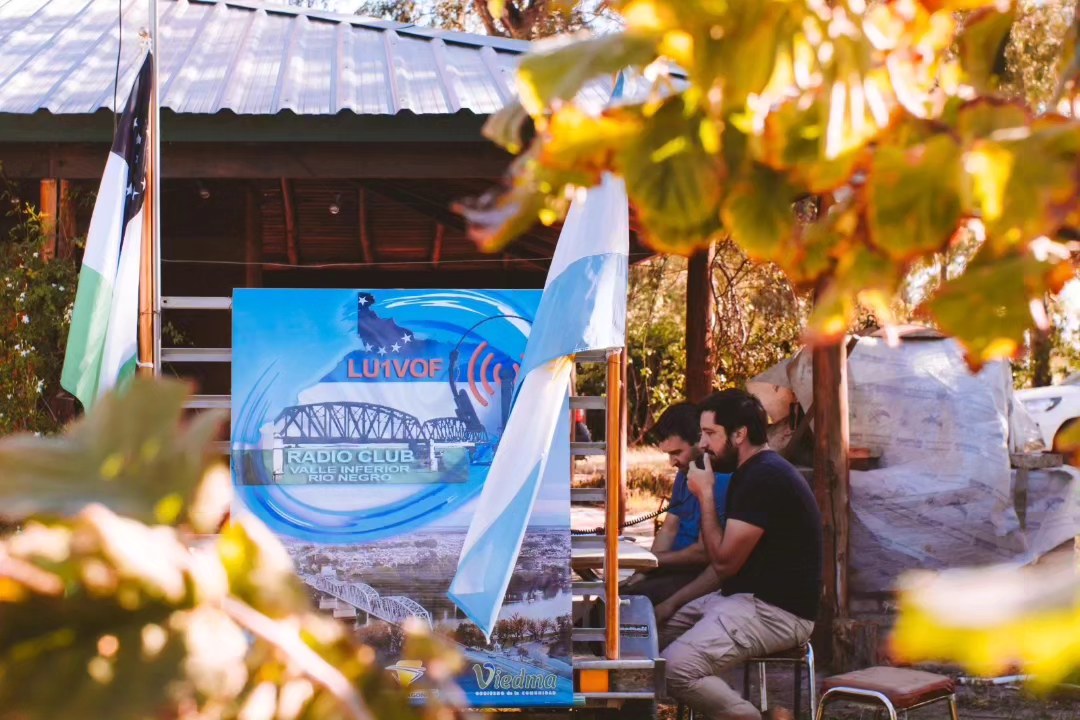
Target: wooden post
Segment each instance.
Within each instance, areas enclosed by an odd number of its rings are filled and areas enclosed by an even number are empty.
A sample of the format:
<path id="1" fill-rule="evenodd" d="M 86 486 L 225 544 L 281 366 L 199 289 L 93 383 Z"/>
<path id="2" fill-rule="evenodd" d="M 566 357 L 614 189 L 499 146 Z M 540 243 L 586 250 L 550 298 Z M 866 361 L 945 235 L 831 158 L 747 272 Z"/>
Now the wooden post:
<path id="1" fill-rule="evenodd" d="M 260 193 L 254 188 L 248 187 L 246 193 L 245 242 L 245 287 L 252 288 L 262 287 L 262 262 L 263 258 Z"/>
<path id="2" fill-rule="evenodd" d="M 282 177 L 281 181 L 286 237 L 287 255 L 289 264 L 295 266 L 300 265 L 299 245 L 291 184 L 288 179 Z"/>
<path id="3" fill-rule="evenodd" d="M 58 257 L 66 259 L 71 258 L 74 247 L 74 240 L 77 233 L 75 209 L 72 197 L 70 184 L 69 180 L 60 180 L 59 205 L 57 223 L 58 229 L 56 253 Z"/>
<path id="4" fill-rule="evenodd" d="M 42 231 L 45 237 L 45 241 L 41 251 L 45 260 L 51 260 L 57 256 L 58 180 L 51 178 L 41 179 L 40 186 L 40 201 L 39 205 Z"/>
<path id="5" fill-rule="evenodd" d="M 688 266 L 685 319 L 686 335 L 686 366 L 685 385 L 687 399 L 693 402 L 701 401 L 712 391 L 713 371 L 709 356 L 710 328 L 713 311 L 713 297 L 711 285 L 712 246 L 706 250 L 699 251 L 690 258 Z"/>
<path id="6" fill-rule="evenodd" d="M 358 193 L 358 220 L 362 260 L 364 264 L 371 264 L 375 261 L 373 245 L 370 235 L 370 227 L 368 215 L 368 193 L 366 187 L 360 186 Z"/>
<path id="7" fill-rule="evenodd" d="M 605 652 L 608 659 L 620 659 L 620 620 L 618 548 L 623 519 L 625 476 L 625 457 L 624 452 L 625 434 L 622 430 L 625 405 L 623 401 L 624 386 L 623 361 L 626 351 L 615 351 L 608 355 L 606 369 L 607 415 L 606 438 L 606 480 L 604 580 L 605 584 L 606 634 Z"/>
<path id="8" fill-rule="evenodd" d="M 847 577 L 849 538 L 849 466 L 848 462 L 849 424 L 846 355 L 843 343 L 813 348 L 814 489 L 822 515 L 824 531 L 823 554 L 823 579 L 824 591 L 821 615 L 816 630 L 815 646 L 831 657 L 834 669 L 843 670 L 849 661 L 839 632 L 840 626 L 848 617 L 848 586 Z"/>

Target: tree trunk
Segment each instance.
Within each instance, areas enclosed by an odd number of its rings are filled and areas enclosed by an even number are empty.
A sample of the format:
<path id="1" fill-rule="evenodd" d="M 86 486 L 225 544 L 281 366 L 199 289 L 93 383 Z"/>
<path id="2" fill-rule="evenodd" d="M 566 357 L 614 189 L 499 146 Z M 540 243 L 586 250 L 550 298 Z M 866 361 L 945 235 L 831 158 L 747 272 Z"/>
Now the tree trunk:
<path id="1" fill-rule="evenodd" d="M 690 258 L 688 266 L 685 318 L 686 336 L 686 367 L 685 384 L 687 400 L 698 403 L 711 392 L 713 381 L 713 369 L 709 352 L 710 344 L 710 325 L 713 314 L 713 297 L 710 272 L 712 257 L 712 247 L 706 250 L 699 251 Z"/>

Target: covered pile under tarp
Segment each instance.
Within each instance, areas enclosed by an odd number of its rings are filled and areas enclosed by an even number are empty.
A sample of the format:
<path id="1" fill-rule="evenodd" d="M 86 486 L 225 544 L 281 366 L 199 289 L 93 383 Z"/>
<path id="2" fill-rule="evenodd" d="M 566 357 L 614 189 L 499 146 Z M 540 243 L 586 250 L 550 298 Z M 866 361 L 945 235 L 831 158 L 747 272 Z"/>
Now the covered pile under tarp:
<path id="1" fill-rule="evenodd" d="M 1014 503 L 1010 453 L 1037 449 L 1037 427 L 1013 396 L 1011 374 L 1007 363 L 991 363 L 977 374 L 970 373 L 956 341 L 925 335 L 903 341 L 893 348 L 879 337 L 860 337 L 848 359 L 850 446 L 881 452 L 879 469 L 850 472 L 852 517 L 849 586 L 856 595 L 890 591 L 899 573 L 911 568 L 933 569 L 1004 562 L 1029 562 L 1072 538 L 1080 529 L 1080 474 L 1073 468 L 1031 474 L 1025 528 L 1021 529 Z M 773 423 L 782 420 L 788 400 L 793 396 L 805 410 L 812 404 L 812 366 L 810 353 L 802 352 L 751 381 L 749 389 L 764 400 Z"/>

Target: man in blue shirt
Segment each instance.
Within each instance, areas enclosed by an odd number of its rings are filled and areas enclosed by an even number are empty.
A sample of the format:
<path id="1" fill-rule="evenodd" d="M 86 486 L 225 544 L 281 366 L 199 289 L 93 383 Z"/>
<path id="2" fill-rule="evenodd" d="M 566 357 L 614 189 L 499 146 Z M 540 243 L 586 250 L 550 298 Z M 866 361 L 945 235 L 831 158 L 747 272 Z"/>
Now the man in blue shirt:
<path id="1" fill-rule="evenodd" d="M 636 573 L 623 586 L 623 593 L 647 596 L 655 606 L 665 602 L 680 589 L 694 580 L 708 568 L 709 559 L 700 535 L 701 525 L 701 508 L 697 499 L 688 489 L 687 472 L 692 462 L 700 458 L 701 450 L 698 446 L 700 433 L 699 412 L 693 404 L 686 402 L 670 406 L 661 414 L 652 431 L 653 438 L 677 469 L 667 518 L 655 537 L 651 550 L 658 560 L 658 567 L 646 573 Z M 717 474 L 715 499 L 716 513 L 723 517 L 726 502 L 725 488 L 730 479 L 730 474 Z"/>

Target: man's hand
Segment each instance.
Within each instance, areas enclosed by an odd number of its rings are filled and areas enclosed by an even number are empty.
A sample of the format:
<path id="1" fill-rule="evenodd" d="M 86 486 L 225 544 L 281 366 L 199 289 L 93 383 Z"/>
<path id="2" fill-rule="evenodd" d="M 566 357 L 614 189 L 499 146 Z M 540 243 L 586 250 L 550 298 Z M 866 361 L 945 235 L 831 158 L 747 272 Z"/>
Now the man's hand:
<path id="1" fill-rule="evenodd" d="M 655 606 L 654 614 L 657 626 L 661 626 L 669 621 L 673 615 L 677 612 L 678 608 L 673 604 L 668 601 L 665 601 Z"/>
<path id="2" fill-rule="evenodd" d="M 646 575 L 643 571 L 636 571 L 626 580 L 621 584 L 625 587 L 631 586 L 645 579 Z"/>
<path id="3" fill-rule="evenodd" d="M 692 464 L 687 473 L 688 486 L 691 492 L 697 497 L 699 501 L 706 497 L 711 497 L 715 486 L 715 476 L 711 466 L 711 461 L 710 456 L 707 452 L 702 455 L 702 459 L 704 464 L 704 469 L 700 469 Z"/>

